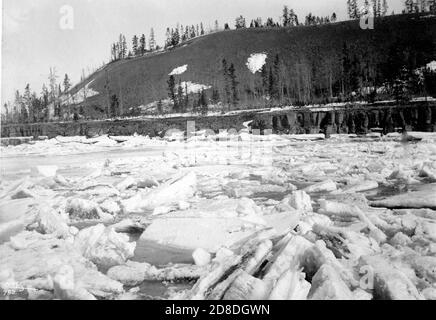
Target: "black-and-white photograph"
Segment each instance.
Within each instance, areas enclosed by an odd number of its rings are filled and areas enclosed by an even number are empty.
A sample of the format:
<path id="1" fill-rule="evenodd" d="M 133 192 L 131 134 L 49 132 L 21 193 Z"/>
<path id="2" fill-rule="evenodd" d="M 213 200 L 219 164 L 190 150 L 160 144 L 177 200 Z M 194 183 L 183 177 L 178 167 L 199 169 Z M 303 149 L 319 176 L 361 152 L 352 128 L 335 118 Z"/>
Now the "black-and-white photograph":
<path id="1" fill-rule="evenodd" d="M 0 300 L 171 300 L 159 314 L 194 318 L 210 315 L 269 315 L 269 300 L 436 300 L 436 0 L 13 0 L 2 0 L 0 195 Z M 207 308 L 178 306 L 180 300 L 224 300 Z M 231 307 L 223 301 L 234 301 Z"/>

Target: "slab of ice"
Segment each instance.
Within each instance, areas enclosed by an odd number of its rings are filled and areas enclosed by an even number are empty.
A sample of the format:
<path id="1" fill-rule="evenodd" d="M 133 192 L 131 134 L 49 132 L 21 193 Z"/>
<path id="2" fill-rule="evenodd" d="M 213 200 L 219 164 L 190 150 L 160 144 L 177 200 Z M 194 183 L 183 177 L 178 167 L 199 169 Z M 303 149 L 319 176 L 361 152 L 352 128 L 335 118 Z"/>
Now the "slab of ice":
<path id="1" fill-rule="evenodd" d="M 198 248 L 202 248 L 210 252 L 214 252 L 222 246 L 230 246 L 235 243 L 254 233 L 255 229 L 252 224 L 248 224 L 243 220 L 235 218 L 204 218 L 167 218 L 154 220 L 141 236 L 140 241 L 154 241 L 163 245 L 167 245 L 184 249 L 188 249 L 193 251 Z"/>
<path id="2" fill-rule="evenodd" d="M 393 196 L 380 200 L 370 202 L 370 205 L 374 207 L 382 207 L 394 209 L 411 208 L 419 209 L 420 208 L 427 208 L 435 210 L 436 208 L 436 184 L 432 184 L 427 186 L 422 190 Z"/>
<path id="3" fill-rule="evenodd" d="M 337 190 L 337 187 L 335 182 L 331 180 L 327 180 L 319 183 L 317 183 L 308 187 L 304 189 L 305 192 L 310 193 L 329 192 Z"/>
<path id="4" fill-rule="evenodd" d="M 141 212 L 148 210 L 152 210 L 160 206 L 176 205 L 180 201 L 185 201 L 194 195 L 196 191 L 197 178 L 195 173 L 191 172 L 190 173 L 176 176 L 169 181 L 146 193 L 141 193 L 129 199 L 122 201 L 123 206 L 128 213 Z"/>
<path id="5" fill-rule="evenodd" d="M 58 166 L 35 166 L 37 167 L 33 167 L 31 171 L 33 175 L 40 175 L 46 177 L 55 177 L 58 169 Z"/>

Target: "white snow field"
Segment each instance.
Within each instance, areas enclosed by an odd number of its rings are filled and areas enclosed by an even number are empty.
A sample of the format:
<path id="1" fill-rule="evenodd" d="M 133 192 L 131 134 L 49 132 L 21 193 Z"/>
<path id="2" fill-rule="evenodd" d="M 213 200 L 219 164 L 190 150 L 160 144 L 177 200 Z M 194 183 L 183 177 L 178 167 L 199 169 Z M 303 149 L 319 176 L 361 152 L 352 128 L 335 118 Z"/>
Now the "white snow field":
<path id="1" fill-rule="evenodd" d="M 262 67 L 266 64 L 267 54 L 263 53 L 254 53 L 256 54 L 251 54 L 247 61 L 246 65 L 249 70 L 254 74 L 262 69 Z"/>
<path id="2" fill-rule="evenodd" d="M 180 75 L 187 71 L 188 65 L 184 65 L 179 67 L 178 67 L 174 69 L 173 70 L 170 74 L 169 72 L 169 76 L 174 75 Z"/>
<path id="3" fill-rule="evenodd" d="M 86 138 L 82 137 L 66 137 L 1 148 L 0 211 L 0 296 L 14 299 L 199 299 L 436 299 L 436 133 L 409 133 L 423 139 L 418 143 L 403 144 L 395 133 L 383 139 L 376 135 L 364 137 L 336 135 L 326 141 L 318 135 L 287 136 L 283 135 L 254 136 L 245 130 L 237 135 L 220 134 L 215 136 L 201 132 L 185 141 L 182 136 L 151 139 L 143 136 Z"/>

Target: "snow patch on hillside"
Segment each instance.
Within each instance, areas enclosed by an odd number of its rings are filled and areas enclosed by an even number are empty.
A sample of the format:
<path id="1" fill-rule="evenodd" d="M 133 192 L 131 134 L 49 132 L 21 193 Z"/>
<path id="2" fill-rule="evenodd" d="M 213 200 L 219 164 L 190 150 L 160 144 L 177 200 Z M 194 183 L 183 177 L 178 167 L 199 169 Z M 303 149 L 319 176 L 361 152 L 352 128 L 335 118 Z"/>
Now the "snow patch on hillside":
<path id="1" fill-rule="evenodd" d="M 427 69 L 432 70 L 430 71 L 436 72 L 436 61 L 433 61 L 431 62 L 426 65 Z"/>
<path id="2" fill-rule="evenodd" d="M 199 84 L 188 81 L 186 82 L 181 82 L 180 86 L 182 87 L 184 95 L 185 94 L 189 94 L 198 93 L 202 91 L 203 90 L 211 89 L 212 87 L 207 85 Z M 179 86 L 180 85 L 177 85 L 177 90 Z"/>
<path id="3" fill-rule="evenodd" d="M 263 66 L 265 65 L 267 57 L 267 54 L 263 53 L 254 53 L 256 54 L 251 54 L 247 61 L 246 65 L 250 71 L 254 74 L 262 69 Z"/>
<path id="4" fill-rule="evenodd" d="M 78 104 L 83 102 L 87 99 L 91 97 L 95 96 L 99 94 L 100 93 L 96 91 L 89 87 L 94 81 L 95 80 L 93 80 L 88 83 L 82 88 L 74 94 L 72 95 L 67 95 L 65 94 L 60 97 L 62 103 L 71 104 Z"/>
<path id="5" fill-rule="evenodd" d="M 178 67 L 174 69 L 173 70 L 170 74 L 169 72 L 169 76 L 174 75 L 180 75 L 187 71 L 188 65 L 184 65 L 179 67 Z"/>

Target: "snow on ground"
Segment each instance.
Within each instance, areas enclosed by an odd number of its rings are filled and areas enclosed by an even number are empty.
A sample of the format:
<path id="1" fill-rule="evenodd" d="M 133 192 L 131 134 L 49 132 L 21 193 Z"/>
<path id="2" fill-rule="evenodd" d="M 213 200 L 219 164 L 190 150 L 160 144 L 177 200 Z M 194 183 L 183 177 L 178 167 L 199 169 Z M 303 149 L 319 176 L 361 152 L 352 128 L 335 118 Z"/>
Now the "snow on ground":
<path id="1" fill-rule="evenodd" d="M 254 74 L 262 69 L 262 67 L 266 64 L 267 54 L 265 53 L 253 53 L 255 54 L 251 54 L 247 61 L 246 65 L 249 70 Z"/>
<path id="2" fill-rule="evenodd" d="M 66 103 L 70 103 L 69 104 L 73 103 L 75 104 L 82 103 L 84 100 L 99 94 L 100 93 L 96 91 L 89 87 L 93 82 L 95 80 L 93 80 L 88 83 L 81 89 L 74 94 L 72 95 L 65 95 L 61 96 L 61 100 Z"/>
<path id="3" fill-rule="evenodd" d="M 189 94 L 198 93 L 204 90 L 207 90 L 213 87 L 210 86 L 201 84 L 194 83 L 189 81 L 186 82 L 181 82 L 180 85 L 182 87 L 183 91 L 184 94 L 188 93 Z M 178 85 L 175 87 L 177 88 L 180 86 Z"/>
<path id="4" fill-rule="evenodd" d="M 431 62 L 426 65 L 427 66 L 425 67 L 431 71 L 436 72 L 436 61 L 433 61 Z"/>
<path id="5" fill-rule="evenodd" d="M 174 69 L 173 69 L 171 73 L 169 73 L 169 76 L 174 75 L 180 75 L 187 71 L 188 65 L 184 65 L 179 67 L 178 67 Z"/>
<path id="6" fill-rule="evenodd" d="M 86 138 L 82 137 L 59 138 L 1 149 L 0 214 L 0 292 L 12 299 L 145 299 L 151 295 L 171 299 L 181 298 L 204 299 L 238 298 L 247 299 L 431 299 L 435 297 L 436 237 L 436 133 L 408 133 L 424 138 L 420 143 L 403 144 L 395 133 L 386 139 L 367 138 L 363 144 L 352 135 L 334 135 L 327 140 L 311 135 L 290 136 L 284 135 L 254 136 L 244 130 L 236 135 L 209 135 L 202 131 L 185 141 L 169 137 L 165 139 L 138 136 Z M 368 273 L 358 275 L 363 270 L 370 270 L 375 280 L 373 290 L 366 286 Z"/>

